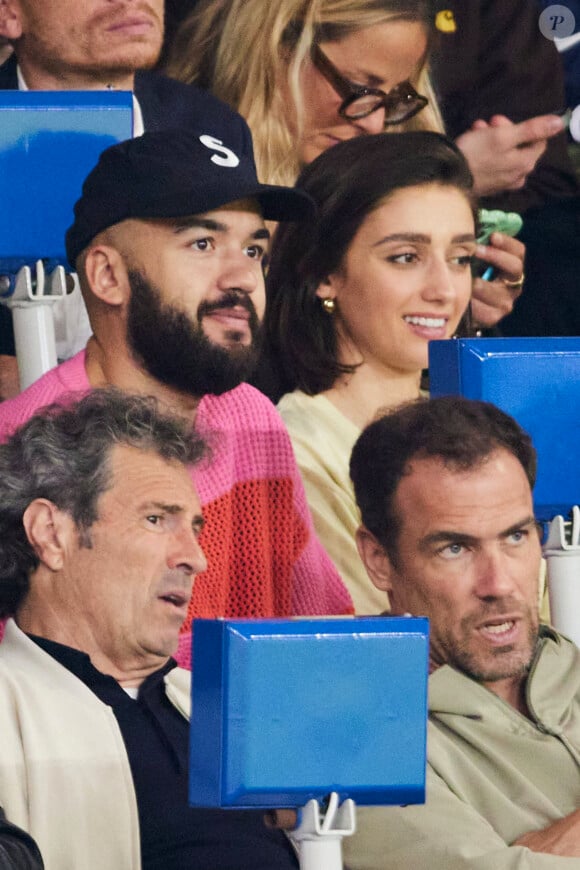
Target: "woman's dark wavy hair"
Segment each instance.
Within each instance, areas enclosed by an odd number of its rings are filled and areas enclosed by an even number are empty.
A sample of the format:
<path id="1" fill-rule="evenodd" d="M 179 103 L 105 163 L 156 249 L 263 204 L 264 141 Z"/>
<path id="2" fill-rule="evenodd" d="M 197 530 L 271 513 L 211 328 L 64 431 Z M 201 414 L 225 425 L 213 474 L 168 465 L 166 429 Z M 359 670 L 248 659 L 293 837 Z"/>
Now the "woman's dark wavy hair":
<path id="1" fill-rule="evenodd" d="M 362 136 L 340 143 L 324 152 L 302 171 L 295 185 L 308 192 L 317 204 L 317 215 L 300 223 L 281 224 L 275 233 L 267 282 L 267 302 L 264 329 L 265 352 L 279 368 L 284 392 L 298 388 L 312 395 L 330 388 L 341 374 L 352 372 L 354 367 L 341 364 L 338 359 L 337 337 L 333 318 L 323 311 L 316 291 L 321 282 L 339 269 L 354 237 L 368 215 L 375 210 L 391 195 L 403 188 L 434 183 L 456 188 L 465 194 L 475 212 L 472 175 L 465 159 L 453 142 L 439 133 L 429 131 Z"/>
<path id="2" fill-rule="evenodd" d="M 41 409 L 0 447 L 0 617 L 11 616 L 16 612 L 28 592 L 30 575 L 40 562 L 28 539 L 23 524 L 23 517 L 27 507 L 37 498 L 47 499 L 72 517 L 78 529 L 81 543 L 90 547 L 90 526 L 98 518 L 98 499 L 111 485 L 110 455 L 114 445 L 125 445 L 152 452 L 168 461 L 195 464 L 206 454 L 206 446 L 186 422 L 162 412 L 156 400 L 151 397 L 131 395 L 112 387 L 93 391 L 77 402 L 70 395 L 61 402 Z"/>

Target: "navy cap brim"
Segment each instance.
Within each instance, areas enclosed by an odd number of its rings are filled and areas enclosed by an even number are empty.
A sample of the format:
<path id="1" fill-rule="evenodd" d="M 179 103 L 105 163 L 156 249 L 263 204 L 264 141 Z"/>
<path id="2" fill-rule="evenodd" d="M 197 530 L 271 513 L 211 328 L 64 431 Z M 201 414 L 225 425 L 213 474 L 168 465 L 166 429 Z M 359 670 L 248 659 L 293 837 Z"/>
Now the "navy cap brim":
<path id="1" fill-rule="evenodd" d="M 309 194 L 299 189 L 270 185 L 251 183 L 247 185 L 236 184 L 229 187 L 221 180 L 217 184 L 206 183 L 202 189 L 196 186 L 189 189 L 185 188 L 177 194 L 172 189 L 165 197 L 157 192 L 150 200 L 145 199 L 141 190 L 139 202 L 128 202 L 127 217 L 138 218 L 169 218 L 195 215 L 226 207 L 229 203 L 251 199 L 256 200 L 260 206 L 264 219 L 275 221 L 296 221 L 311 217 L 316 208 L 314 201 Z"/>
<path id="2" fill-rule="evenodd" d="M 250 194 L 250 198 L 255 197 L 261 206 L 263 217 L 268 220 L 279 221 L 299 221 L 311 217 L 317 209 L 314 200 L 306 192 L 296 189 L 288 189 L 262 184 L 254 194 Z"/>

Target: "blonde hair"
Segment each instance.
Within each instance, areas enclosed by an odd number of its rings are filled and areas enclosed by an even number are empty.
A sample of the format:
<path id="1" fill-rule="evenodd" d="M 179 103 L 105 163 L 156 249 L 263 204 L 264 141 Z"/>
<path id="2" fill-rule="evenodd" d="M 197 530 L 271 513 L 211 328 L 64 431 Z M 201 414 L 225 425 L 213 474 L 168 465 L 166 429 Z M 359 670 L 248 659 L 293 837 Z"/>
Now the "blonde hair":
<path id="1" fill-rule="evenodd" d="M 239 112 L 246 120 L 252 133 L 258 174 L 262 181 L 270 183 L 293 184 L 301 168 L 295 132 L 290 128 L 289 115 L 300 131 L 302 112 L 300 78 L 303 67 L 308 61 L 312 45 L 317 41 L 336 41 L 353 32 L 393 20 L 418 20 L 430 28 L 429 3 L 424 0 L 201 0 L 194 11 L 183 23 L 177 35 L 167 67 L 168 74 L 182 81 L 196 84 L 211 91 Z M 429 98 L 429 105 L 410 121 L 388 129 L 396 132 L 416 129 L 442 131 L 443 126 L 426 63 L 411 83 Z M 284 102 L 289 90 L 294 102 L 294 110 Z M 287 87 L 280 86 L 286 80 Z"/>

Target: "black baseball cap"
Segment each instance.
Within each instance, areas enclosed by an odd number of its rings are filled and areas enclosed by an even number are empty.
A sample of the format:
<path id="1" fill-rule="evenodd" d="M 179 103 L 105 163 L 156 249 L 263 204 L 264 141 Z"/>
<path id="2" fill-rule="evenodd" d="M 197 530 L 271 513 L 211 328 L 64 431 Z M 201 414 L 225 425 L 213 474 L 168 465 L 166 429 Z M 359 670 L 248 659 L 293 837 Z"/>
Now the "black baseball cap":
<path id="1" fill-rule="evenodd" d="M 98 163 L 85 180 L 81 196 L 74 206 L 75 221 L 66 233 L 66 254 L 73 269 L 79 254 L 99 232 L 128 218 L 174 218 L 204 213 L 240 199 L 252 198 L 258 201 L 265 219 L 277 221 L 301 220 L 314 212 L 314 202 L 307 194 L 294 188 L 262 184 L 258 181 L 251 145 L 242 153 L 236 153 L 220 140 L 209 134 L 178 130 L 166 130 L 155 132 L 145 132 L 142 136 L 108 147 L 100 156 Z"/>

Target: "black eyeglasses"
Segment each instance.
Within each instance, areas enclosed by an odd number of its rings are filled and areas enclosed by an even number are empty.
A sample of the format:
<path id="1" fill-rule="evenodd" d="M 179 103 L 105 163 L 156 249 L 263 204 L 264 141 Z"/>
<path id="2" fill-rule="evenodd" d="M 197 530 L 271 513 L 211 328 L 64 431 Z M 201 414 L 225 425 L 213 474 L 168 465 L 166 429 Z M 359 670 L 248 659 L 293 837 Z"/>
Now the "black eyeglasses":
<path id="1" fill-rule="evenodd" d="M 427 97 L 417 93 L 409 81 L 402 82 L 387 93 L 380 89 L 355 85 L 341 74 L 316 44 L 312 48 L 311 57 L 314 65 L 343 100 L 338 110 L 339 115 L 349 120 L 363 119 L 383 107 L 385 111 L 384 125 L 396 125 L 412 117 L 422 110 L 428 103 Z"/>

